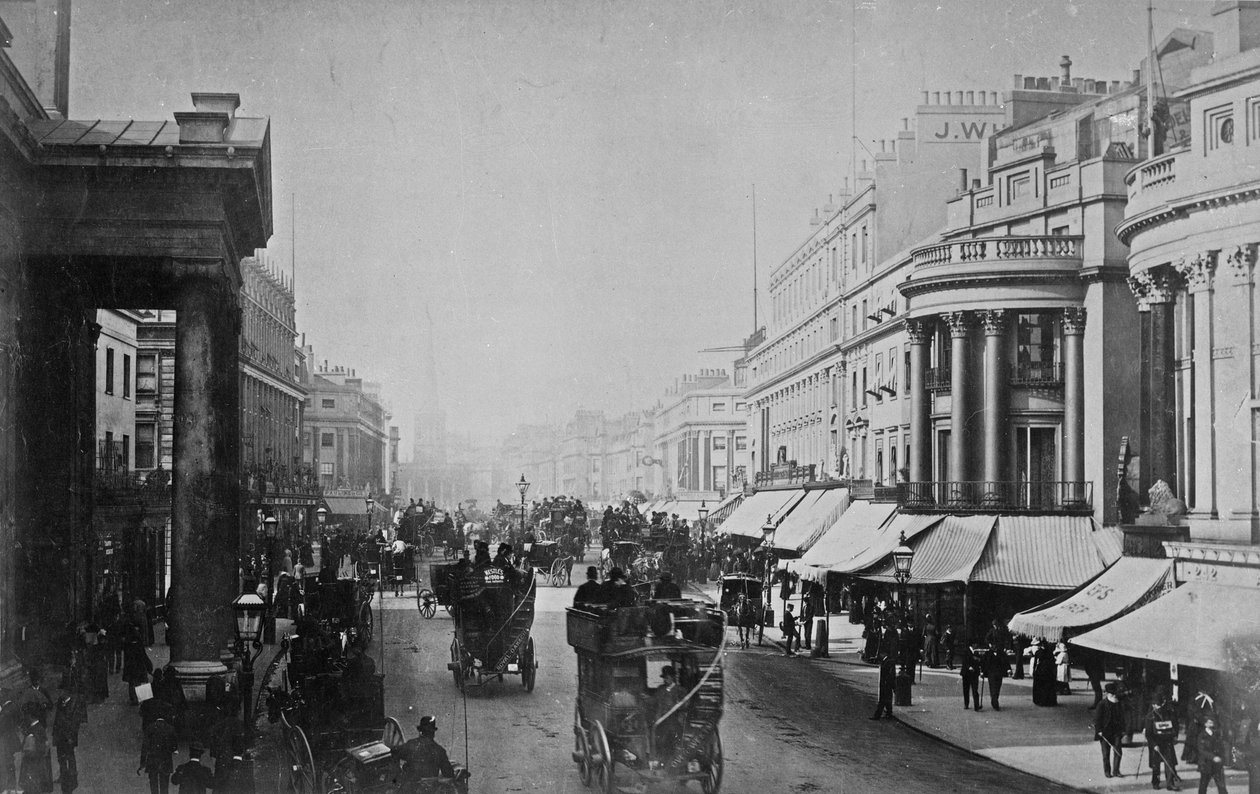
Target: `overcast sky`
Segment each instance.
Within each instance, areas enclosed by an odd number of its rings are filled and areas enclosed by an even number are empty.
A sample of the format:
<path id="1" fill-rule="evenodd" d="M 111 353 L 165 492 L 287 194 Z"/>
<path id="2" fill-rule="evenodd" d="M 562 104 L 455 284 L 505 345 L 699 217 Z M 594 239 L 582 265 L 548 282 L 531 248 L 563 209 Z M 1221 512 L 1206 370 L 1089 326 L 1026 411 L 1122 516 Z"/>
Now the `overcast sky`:
<path id="1" fill-rule="evenodd" d="M 850 128 L 866 141 L 892 137 L 926 90 L 1009 89 L 1013 74 L 1056 75 L 1061 54 L 1071 55 L 1074 76 L 1127 80 L 1146 50 L 1146 0 L 1027 1 L 687 2 L 328 0 L 94 0 L 73 6 L 71 117 L 161 119 L 191 108 L 191 91 L 236 91 L 244 114 L 271 117 L 275 233 L 267 253 L 287 267 L 295 202 L 298 324 L 319 357 L 381 382 L 409 453 L 412 418 L 422 402 L 439 400 L 453 426 L 497 441 L 520 422 L 562 421 L 580 407 L 619 412 L 653 404 L 679 375 L 703 367 L 729 367 L 734 354 L 700 354 L 702 348 L 736 344 L 753 329 L 751 186 L 756 183 L 760 283 L 809 234 L 808 218 L 850 171 Z M 1158 37 L 1178 26 L 1205 27 L 1211 1 L 1158 2 L 1154 19 Z M 426 307 L 433 317 L 437 383 L 428 379 Z"/>

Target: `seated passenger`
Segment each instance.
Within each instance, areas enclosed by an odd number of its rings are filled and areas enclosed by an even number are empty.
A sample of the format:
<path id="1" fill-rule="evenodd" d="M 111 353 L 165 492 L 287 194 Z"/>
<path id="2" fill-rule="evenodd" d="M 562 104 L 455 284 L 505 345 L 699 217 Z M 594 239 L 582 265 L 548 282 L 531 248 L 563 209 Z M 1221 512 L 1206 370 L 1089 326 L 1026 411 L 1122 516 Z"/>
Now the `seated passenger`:
<path id="1" fill-rule="evenodd" d="M 657 584 L 654 590 L 652 598 L 659 600 L 681 599 L 682 595 L 681 590 L 677 584 L 673 582 L 673 578 L 670 572 L 666 571 L 660 573 Z"/>
<path id="2" fill-rule="evenodd" d="M 397 753 L 403 764 L 404 779 L 414 787 L 424 779 L 437 777 L 454 778 L 455 773 L 446 751 L 435 739 L 437 728 L 435 716 L 423 716 L 417 728 L 419 735 L 414 739 L 407 741 Z"/>
<path id="3" fill-rule="evenodd" d="M 634 589 L 629 585 L 621 568 L 613 567 L 609 572 L 608 577 L 603 586 L 604 603 L 613 608 L 636 606 L 637 599 Z"/>
<path id="4" fill-rule="evenodd" d="M 598 568 L 590 565 L 587 569 L 587 581 L 578 587 L 574 597 L 574 606 L 579 606 L 585 604 L 600 604 L 604 603 L 605 594 L 603 585 L 598 580 Z"/>

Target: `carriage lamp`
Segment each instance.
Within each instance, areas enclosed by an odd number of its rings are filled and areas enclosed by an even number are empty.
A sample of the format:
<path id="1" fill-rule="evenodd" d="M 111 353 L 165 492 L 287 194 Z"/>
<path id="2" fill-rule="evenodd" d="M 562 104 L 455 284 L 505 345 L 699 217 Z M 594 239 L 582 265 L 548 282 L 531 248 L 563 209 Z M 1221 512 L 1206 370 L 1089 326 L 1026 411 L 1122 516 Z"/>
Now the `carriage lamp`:
<path id="1" fill-rule="evenodd" d="M 906 599 L 905 588 L 911 577 L 911 569 L 914 552 L 907 544 L 903 530 L 899 537 L 899 545 L 892 553 L 894 568 L 894 578 L 897 584 L 899 631 L 903 634 L 910 631 L 910 616 Z M 911 661 L 909 655 L 904 649 L 910 644 L 904 641 L 899 644 L 902 656 L 900 667 L 894 682 L 894 701 L 897 706 L 912 706 L 911 688 L 913 677 L 910 667 Z"/>
<path id="2" fill-rule="evenodd" d="M 263 521 L 264 535 L 269 540 L 274 540 L 277 535 L 278 519 L 273 515 L 268 517 Z"/>
<path id="3" fill-rule="evenodd" d="M 261 641 L 266 605 L 262 598 L 255 593 L 242 593 L 235 598 L 231 604 L 234 615 L 235 652 L 241 663 L 241 669 L 239 673 L 239 687 L 242 697 L 244 730 L 248 742 L 253 742 L 253 691 L 254 683 L 253 664 L 261 652 L 263 646 Z"/>
<path id="4" fill-rule="evenodd" d="M 322 505 L 317 509 L 316 513 L 318 524 L 322 526 L 326 524 L 328 510 Z"/>
<path id="5" fill-rule="evenodd" d="M 914 551 L 906 543 L 904 531 L 899 536 L 899 545 L 892 553 L 894 568 L 894 576 L 899 585 L 904 585 L 911 577 L 911 567 L 914 555 Z"/>

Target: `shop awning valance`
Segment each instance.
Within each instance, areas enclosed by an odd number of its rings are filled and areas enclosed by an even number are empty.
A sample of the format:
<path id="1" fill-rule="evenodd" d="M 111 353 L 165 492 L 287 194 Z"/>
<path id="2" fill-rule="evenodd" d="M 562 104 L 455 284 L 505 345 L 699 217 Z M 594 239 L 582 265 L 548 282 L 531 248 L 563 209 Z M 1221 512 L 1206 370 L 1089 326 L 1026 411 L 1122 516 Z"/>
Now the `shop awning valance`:
<path id="1" fill-rule="evenodd" d="M 845 566 L 868 552 L 874 544 L 882 547 L 882 530 L 895 512 L 896 504 L 858 500 L 849 505 L 836 521 L 791 568 L 803 578 L 812 581 L 823 581 L 828 570 L 836 566 Z M 896 535 L 893 534 L 894 543 L 882 553 L 886 553 L 896 547 Z M 881 554 L 869 559 L 866 564 L 876 562 Z"/>
<path id="2" fill-rule="evenodd" d="M 1190 582 L 1121 617 L 1070 640 L 1072 644 L 1129 657 L 1206 669 L 1225 670 L 1233 668 L 1227 657 L 1227 645 L 1234 640 L 1253 641 L 1260 636 L 1260 589 Z"/>
<path id="3" fill-rule="evenodd" d="M 741 505 L 745 498 L 743 491 L 738 491 L 728 496 L 715 507 L 711 510 L 708 521 L 710 526 L 716 526 L 720 525 Z"/>
<path id="4" fill-rule="evenodd" d="M 804 497 L 784 519 L 775 532 L 773 541 L 775 549 L 795 554 L 804 553 L 819 539 L 824 532 L 838 520 L 849 504 L 849 490 L 845 488 L 830 488 L 832 489 L 806 491 Z"/>
<path id="5" fill-rule="evenodd" d="M 1032 610 L 1016 614 L 1009 623 L 1011 631 L 1056 642 L 1084 632 L 1126 614 L 1156 598 L 1170 585 L 1172 561 L 1168 559 L 1123 557 L 1103 573 L 1074 592 Z"/>
<path id="6" fill-rule="evenodd" d="M 722 530 L 731 535 L 760 539 L 763 537 L 762 527 L 766 522 L 767 514 L 776 523 L 804 497 L 805 493 L 803 489 L 769 490 L 760 491 L 746 498 L 743 502 L 722 525 Z"/>
<path id="7" fill-rule="evenodd" d="M 917 533 L 914 537 L 907 535 L 907 545 L 914 550 L 910 583 L 915 584 L 942 584 L 954 582 L 966 583 L 989 543 L 997 517 L 992 515 L 959 516 L 949 515 L 933 526 Z M 875 565 L 857 574 L 860 578 L 882 582 L 895 582 L 893 561 L 890 548 L 888 553 Z"/>
<path id="8" fill-rule="evenodd" d="M 365 516 L 368 510 L 364 497 L 346 496 L 325 496 L 323 500 L 330 514 L 340 516 Z M 373 502 L 373 515 L 385 514 L 389 513 L 388 509 L 378 503 Z"/>
<path id="9" fill-rule="evenodd" d="M 975 567 L 970 581 L 1027 588 L 1068 590 L 1077 588 L 1102 572 L 1121 557 L 1122 537 L 1118 529 L 1101 527 L 1089 516 L 1000 516 L 984 554 Z"/>

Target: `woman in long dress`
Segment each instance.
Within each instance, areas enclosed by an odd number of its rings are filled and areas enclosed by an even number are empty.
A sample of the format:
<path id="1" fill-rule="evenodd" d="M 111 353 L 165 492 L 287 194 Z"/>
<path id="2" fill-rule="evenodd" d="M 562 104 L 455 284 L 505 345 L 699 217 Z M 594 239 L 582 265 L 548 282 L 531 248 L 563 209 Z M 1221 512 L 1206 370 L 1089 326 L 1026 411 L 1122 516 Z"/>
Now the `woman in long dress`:
<path id="1" fill-rule="evenodd" d="M 1046 642 L 1038 638 L 1030 648 L 1032 658 L 1033 704 L 1040 706 L 1057 706 L 1056 681 L 1056 668 L 1053 651 Z"/>

